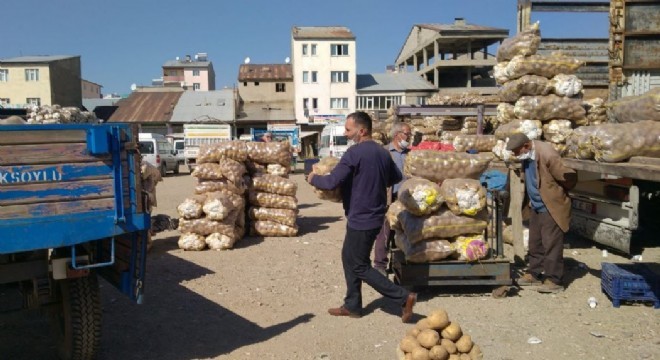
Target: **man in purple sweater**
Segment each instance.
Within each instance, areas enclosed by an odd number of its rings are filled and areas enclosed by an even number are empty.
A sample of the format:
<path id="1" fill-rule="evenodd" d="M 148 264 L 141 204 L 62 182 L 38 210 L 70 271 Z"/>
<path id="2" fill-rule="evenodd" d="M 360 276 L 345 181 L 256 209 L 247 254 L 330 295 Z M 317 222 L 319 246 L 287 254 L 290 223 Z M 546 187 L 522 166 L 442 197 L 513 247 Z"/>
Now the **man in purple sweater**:
<path id="1" fill-rule="evenodd" d="M 411 319 L 417 295 L 391 282 L 383 275 L 371 266 L 370 255 L 376 237 L 382 226 L 386 210 L 387 197 L 386 189 L 401 181 L 402 175 L 389 154 L 382 146 L 373 141 L 371 137 L 372 123 L 370 116 L 363 112 L 356 112 L 348 115 L 345 125 L 345 136 L 354 142 L 331 173 L 325 176 L 321 176 L 310 173 L 307 179 L 309 183 L 319 189 L 330 190 L 341 187 L 344 208 L 347 219 L 346 233 L 342 250 L 342 260 L 347 288 L 344 304 L 338 308 L 332 308 L 327 311 L 334 316 L 347 316 L 357 318 L 361 317 L 362 304 L 361 283 L 365 282 L 381 294 L 395 301 L 402 306 L 402 321 L 407 322 Z"/>

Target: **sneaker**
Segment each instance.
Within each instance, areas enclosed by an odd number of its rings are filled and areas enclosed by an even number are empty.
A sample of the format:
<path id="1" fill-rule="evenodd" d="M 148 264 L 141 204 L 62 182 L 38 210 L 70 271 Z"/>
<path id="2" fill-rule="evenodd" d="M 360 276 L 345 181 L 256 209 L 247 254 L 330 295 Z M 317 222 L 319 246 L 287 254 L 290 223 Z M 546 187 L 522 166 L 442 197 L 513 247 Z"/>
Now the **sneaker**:
<path id="1" fill-rule="evenodd" d="M 553 294 L 557 293 L 562 292 L 564 291 L 564 287 L 561 285 L 557 284 L 551 280 L 547 279 L 546 279 L 541 286 L 538 287 L 537 290 L 540 293 L 544 293 Z"/>
<path id="2" fill-rule="evenodd" d="M 542 281 L 540 280 L 535 276 L 529 273 L 526 273 L 521 277 L 517 279 L 516 283 L 520 286 L 538 286 L 542 285 Z"/>

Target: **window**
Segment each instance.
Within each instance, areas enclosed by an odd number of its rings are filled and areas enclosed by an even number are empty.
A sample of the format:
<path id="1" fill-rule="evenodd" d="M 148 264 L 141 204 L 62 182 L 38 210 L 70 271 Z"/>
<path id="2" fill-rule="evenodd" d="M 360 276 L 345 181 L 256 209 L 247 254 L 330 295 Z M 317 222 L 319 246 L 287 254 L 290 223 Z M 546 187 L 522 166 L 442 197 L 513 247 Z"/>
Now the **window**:
<path id="1" fill-rule="evenodd" d="M 9 98 L 0 98 L 0 105 L 9 105 L 11 102 Z"/>
<path id="2" fill-rule="evenodd" d="M 254 86 L 258 86 L 261 84 L 258 82 L 254 82 Z"/>
<path id="3" fill-rule="evenodd" d="M 330 101 L 330 108 L 333 109 L 347 109 L 348 107 L 348 98 L 331 98 Z"/>
<path id="4" fill-rule="evenodd" d="M 347 71 L 332 71 L 331 74 L 331 82 L 334 83 L 348 83 L 349 81 L 349 72 Z"/>
<path id="5" fill-rule="evenodd" d="M 331 55 L 334 56 L 348 56 L 348 44 L 331 44 Z"/>
<path id="6" fill-rule="evenodd" d="M 193 83 L 193 90 L 200 90 L 200 83 Z"/>
<path id="7" fill-rule="evenodd" d="M 244 87 L 247 86 L 248 83 L 247 82 L 243 82 Z"/>
<path id="8" fill-rule="evenodd" d="M 402 103 L 402 96 L 358 96 L 356 110 L 386 110 L 393 106 L 398 105 Z"/>
<path id="9" fill-rule="evenodd" d="M 25 69 L 25 77 L 26 81 L 39 81 L 39 69 Z"/>
<path id="10" fill-rule="evenodd" d="M 307 71 L 303 71 L 303 83 L 309 83 L 309 72 Z"/>
<path id="11" fill-rule="evenodd" d="M 7 82 L 8 80 L 8 69 L 0 69 L 0 82 Z"/>
<path id="12" fill-rule="evenodd" d="M 40 99 L 41 98 L 27 98 L 26 101 L 27 104 L 30 105 L 41 106 Z"/>
<path id="13" fill-rule="evenodd" d="M 419 105 L 426 105 L 426 103 L 427 97 L 423 96 L 418 96 L 417 99 L 416 104 Z"/>
<path id="14" fill-rule="evenodd" d="M 309 103 L 309 98 L 303 98 L 303 109 L 304 117 L 308 117 L 309 115 L 309 107 L 308 109 Z"/>
<path id="15" fill-rule="evenodd" d="M 140 141 L 139 144 L 139 150 L 140 154 L 144 155 L 147 154 L 154 154 L 154 143 L 150 141 Z"/>
<path id="16" fill-rule="evenodd" d="M 311 82 L 313 83 L 317 83 L 317 71 L 312 71 L 311 74 Z"/>
<path id="17" fill-rule="evenodd" d="M 277 83 L 275 84 L 276 86 L 276 92 L 285 92 L 285 83 Z"/>
<path id="18" fill-rule="evenodd" d="M 314 109 L 316 111 L 318 108 L 318 98 L 312 98 L 312 109 Z"/>
<path id="19" fill-rule="evenodd" d="M 308 54 L 308 44 L 302 44 L 302 54 L 303 56 L 307 56 Z"/>
<path id="20" fill-rule="evenodd" d="M 169 142 L 165 141 L 157 141 L 158 153 L 163 155 L 167 155 L 172 153 L 173 148 L 171 144 Z"/>
<path id="21" fill-rule="evenodd" d="M 311 44 L 311 54 L 312 56 L 316 56 L 317 54 L 317 44 Z"/>
<path id="22" fill-rule="evenodd" d="M 193 76 L 200 76 L 200 70 L 193 70 Z"/>

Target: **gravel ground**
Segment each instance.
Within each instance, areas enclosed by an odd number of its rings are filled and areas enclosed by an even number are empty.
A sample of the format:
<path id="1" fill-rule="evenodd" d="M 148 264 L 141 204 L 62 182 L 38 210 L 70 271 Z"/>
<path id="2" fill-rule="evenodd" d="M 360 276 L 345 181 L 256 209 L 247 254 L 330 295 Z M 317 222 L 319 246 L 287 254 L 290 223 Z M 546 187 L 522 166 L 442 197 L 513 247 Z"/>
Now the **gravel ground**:
<path id="1" fill-rule="evenodd" d="M 101 359 L 396 359 L 395 348 L 410 325 L 401 323 L 399 308 L 366 285 L 363 289 L 365 312 L 361 319 L 335 318 L 326 313 L 327 308 L 341 305 L 345 290 L 340 255 L 345 226 L 341 205 L 318 200 L 300 173 L 291 177 L 299 182 L 300 236 L 293 238 L 244 238 L 230 251 L 185 252 L 177 248 L 178 232 L 159 233 L 149 254 L 145 305 L 131 303 L 107 283 L 102 282 L 103 311 L 104 317 Z M 415 312 L 417 321 L 434 309 L 443 308 L 483 350 L 486 359 L 660 359 L 660 311 L 644 304 L 626 304 L 616 309 L 600 289 L 601 262 L 631 262 L 626 258 L 610 253 L 607 258 L 602 258 L 601 249 L 588 242 L 571 239 L 565 251 L 568 289 L 559 295 L 544 295 L 532 290 L 513 288 L 508 297 L 501 299 L 490 297 L 492 287 L 465 286 L 421 288 Z M 54 345 L 48 331 L 48 322 L 36 312 L 0 313 L 0 359 L 53 359 Z M 192 192 L 194 181 L 186 172 L 176 176 L 168 176 L 158 187 L 158 206 L 153 212 L 175 216 L 177 205 Z M 646 247 L 642 254 L 646 262 L 660 263 L 660 247 Z M 0 288 L 0 301 L 11 302 L 11 289 Z M 594 310 L 586 304 L 590 296 L 597 297 L 598 305 Z M 540 344 L 528 344 L 530 337 L 541 339 Z"/>

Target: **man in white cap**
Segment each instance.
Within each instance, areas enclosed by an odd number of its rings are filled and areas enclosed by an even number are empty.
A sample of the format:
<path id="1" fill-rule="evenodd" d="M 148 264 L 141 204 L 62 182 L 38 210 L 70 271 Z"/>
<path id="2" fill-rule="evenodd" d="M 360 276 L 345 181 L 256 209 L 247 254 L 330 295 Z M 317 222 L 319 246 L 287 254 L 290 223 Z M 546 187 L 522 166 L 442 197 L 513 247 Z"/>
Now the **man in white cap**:
<path id="1" fill-rule="evenodd" d="M 529 264 L 526 274 L 517 281 L 519 286 L 541 285 L 536 289 L 542 293 L 555 293 L 563 291 L 562 280 L 564 268 L 563 257 L 563 242 L 565 233 L 569 230 L 571 202 L 567 192 L 575 186 L 577 179 L 575 171 L 563 165 L 560 155 L 550 144 L 537 140 L 531 141 L 525 134 L 516 133 L 509 138 L 506 149 L 511 151 L 522 163 L 523 179 L 526 191 L 525 202 L 529 202 L 528 207 L 523 206 L 523 212 L 529 211 Z"/>

